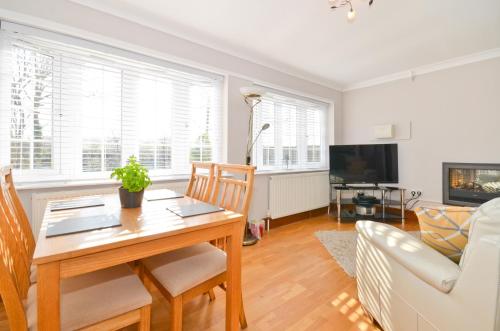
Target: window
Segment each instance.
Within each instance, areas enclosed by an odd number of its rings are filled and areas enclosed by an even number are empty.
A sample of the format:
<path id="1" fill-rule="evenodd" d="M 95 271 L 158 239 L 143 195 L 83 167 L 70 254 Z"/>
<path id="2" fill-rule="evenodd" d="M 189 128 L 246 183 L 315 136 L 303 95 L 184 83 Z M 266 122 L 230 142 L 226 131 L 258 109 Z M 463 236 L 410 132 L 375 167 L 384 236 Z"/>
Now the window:
<path id="1" fill-rule="evenodd" d="M 328 104 L 303 98 L 270 92 L 264 95 L 261 102 L 255 108 L 253 134 L 254 132 L 254 140 L 265 123 L 270 124 L 269 128 L 261 133 L 255 145 L 253 153 L 253 163 L 261 170 L 284 169 L 302 169 L 327 167 L 326 160 L 327 150 L 326 135 L 327 112 Z"/>
<path id="2" fill-rule="evenodd" d="M 14 24 L 2 22 L 0 34 L 0 156 L 2 163 L 11 162 L 18 178 L 25 181 L 108 178 L 113 169 L 124 164 L 130 155 L 134 155 L 149 169 L 151 175 L 188 174 L 191 161 L 209 161 L 220 162 L 222 158 L 222 76 L 113 48 Z"/>
<path id="3" fill-rule="evenodd" d="M 14 167 L 21 169 L 47 169 L 51 167 L 52 161 L 52 125 L 53 121 L 52 110 L 53 58 L 36 52 L 32 50 L 14 47 L 12 54 L 14 69 L 10 80 L 11 102 L 11 111 L 9 131 L 10 145 L 10 158 Z"/>

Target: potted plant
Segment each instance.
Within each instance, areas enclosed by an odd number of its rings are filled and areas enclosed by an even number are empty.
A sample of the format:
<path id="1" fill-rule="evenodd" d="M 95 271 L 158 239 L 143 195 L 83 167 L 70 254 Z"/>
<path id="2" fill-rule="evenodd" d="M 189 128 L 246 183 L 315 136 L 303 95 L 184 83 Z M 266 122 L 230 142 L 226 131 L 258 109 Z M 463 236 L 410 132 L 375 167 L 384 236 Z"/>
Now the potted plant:
<path id="1" fill-rule="evenodd" d="M 152 182 L 148 175 L 148 170 L 137 161 L 136 157 L 132 155 L 129 158 L 126 166 L 119 168 L 115 168 L 110 177 L 121 181 L 122 185 L 119 189 L 119 194 L 122 208 L 133 208 L 140 207 L 142 203 L 145 188 L 147 188 Z"/>

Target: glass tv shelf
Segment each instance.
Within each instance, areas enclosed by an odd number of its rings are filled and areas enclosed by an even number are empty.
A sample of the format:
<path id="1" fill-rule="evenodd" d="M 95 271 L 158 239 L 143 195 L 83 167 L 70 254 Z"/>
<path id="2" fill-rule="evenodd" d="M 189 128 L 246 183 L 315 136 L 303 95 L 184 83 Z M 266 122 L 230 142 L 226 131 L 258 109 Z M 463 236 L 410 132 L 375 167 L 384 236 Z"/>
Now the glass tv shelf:
<path id="1" fill-rule="evenodd" d="M 328 207 L 328 214 L 330 214 L 330 207 L 331 203 L 335 203 L 336 207 L 337 221 L 340 224 L 342 220 L 363 220 L 388 221 L 401 220 L 403 227 L 405 223 L 405 189 L 400 187 L 371 185 L 341 185 L 330 182 L 330 204 Z M 346 207 L 355 205 L 352 198 L 358 193 L 364 193 L 376 197 L 374 202 L 377 212 L 373 215 L 364 215 L 356 214 L 355 209 L 351 211 Z M 388 212 L 387 207 L 394 209 L 399 209 L 397 214 Z"/>

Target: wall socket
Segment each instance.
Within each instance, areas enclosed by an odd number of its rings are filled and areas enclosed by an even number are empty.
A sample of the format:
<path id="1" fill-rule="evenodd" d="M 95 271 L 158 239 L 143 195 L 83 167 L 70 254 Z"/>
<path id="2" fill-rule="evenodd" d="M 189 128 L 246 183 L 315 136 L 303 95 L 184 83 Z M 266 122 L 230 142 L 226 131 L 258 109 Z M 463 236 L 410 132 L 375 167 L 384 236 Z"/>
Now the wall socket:
<path id="1" fill-rule="evenodd" d="M 405 204 L 407 209 L 413 209 L 423 195 L 421 190 L 415 189 L 413 190 L 408 190 L 406 191 L 406 195 Z"/>
<path id="2" fill-rule="evenodd" d="M 406 192 L 410 193 L 409 194 L 409 197 L 413 199 L 413 198 L 416 199 L 420 199 L 422 196 L 423 195 L 421 190 L 411 190 Z"/>

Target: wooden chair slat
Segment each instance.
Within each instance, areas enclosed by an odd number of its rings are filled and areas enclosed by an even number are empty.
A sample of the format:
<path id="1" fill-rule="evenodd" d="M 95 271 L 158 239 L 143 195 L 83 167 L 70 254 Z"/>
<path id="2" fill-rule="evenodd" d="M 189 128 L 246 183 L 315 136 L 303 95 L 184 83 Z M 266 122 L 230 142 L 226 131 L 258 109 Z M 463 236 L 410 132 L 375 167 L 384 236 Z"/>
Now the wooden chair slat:
<path id="1" fill-rule="evenodd" d="M 241 199 L 241 195 L 243 187 L 243 185 L 238 185 L 237 192 L 235 196 L 235 200 L 234 203 L 237 209 L 239 207 L 240 199 Z"/>
<path id="2" fill-rule="evenodd" d="M 228 187 L 227 183 L 223 182 L 222 185 L 222 193 L 220 199 L 221 199 L 219 205 L 219 206 L 224 207 L 226 197 L 227 185 Z"/>
<path id="3" fill-rule="evenodd" d="M 228 196 L 230 197 L 227 202 L 226 205 L 226 209 L 231 209 L 236 207 L 236 208 L 238 207 L 233 205 L 234 201 L 233 202 L 237 184 L 232 184 L 231 194 Z"/>
<path id="4" fill-rule="evenodd" d="M 206 192 L 207 186 L 207 182 L 208 178 L 204 176 L 200 176 L 201 181 L 200 192 L 200 197 L 202 194 L 202 192 Z"/>
<path id="5" fill-rule="evenodd" d="M 198 176 L 195 176 L 195 182 L 194 189 L 193 194 L 192 192 L 194 198 L 199 198 L 200 192 L 200 187 L 199 189 L 200 183 L 200 181 Z"/>
<path id="6" fill-rule="evenodd" d="M 191 175 L 185 195 L 205 202 L 209 201 L 212 191 L 213 180 L 214 174 L 214 163 L 201 163 L 193 162 L 192 165 Z M 198 169 L 204 169 L 208 170 L 208 174 L 203 174 L 197 173 Z"/>

